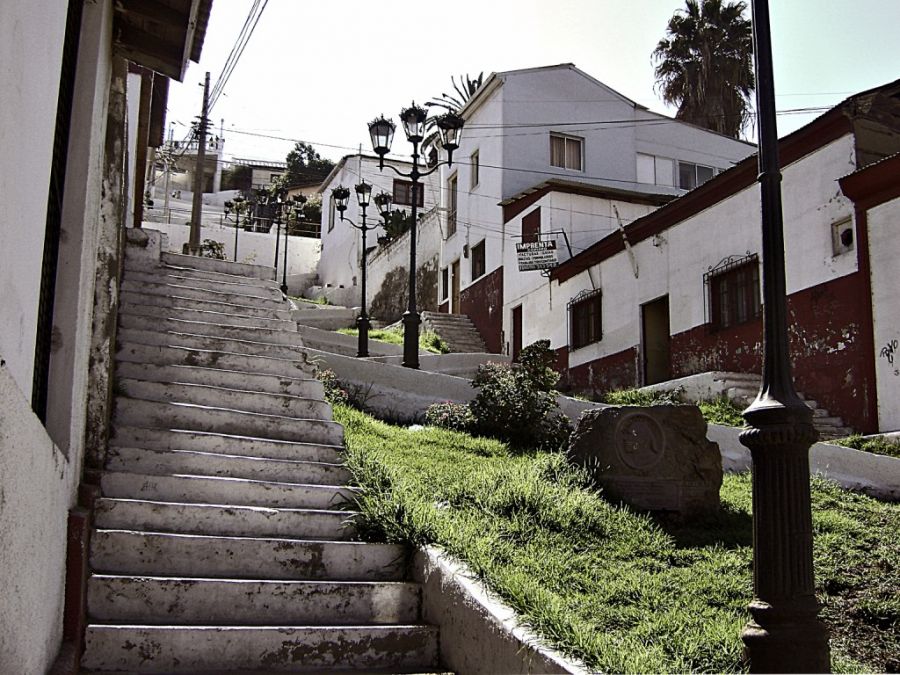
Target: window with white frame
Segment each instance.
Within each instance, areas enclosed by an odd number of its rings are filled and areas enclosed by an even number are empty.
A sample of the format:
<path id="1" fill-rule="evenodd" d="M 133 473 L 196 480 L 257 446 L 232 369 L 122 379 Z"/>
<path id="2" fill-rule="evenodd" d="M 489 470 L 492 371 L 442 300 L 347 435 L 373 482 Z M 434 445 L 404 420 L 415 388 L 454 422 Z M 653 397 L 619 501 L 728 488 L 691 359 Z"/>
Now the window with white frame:
<path id="1" fill-rule="evenodd" d="M 577 171 L 583 171 L 583 139 L 571 136 L 566 136 L 559 134 L 550 134 L 550 166 Z"/>
<path id="2" fill-rule="evenodd" d="M 715 169 L 713 167 L 678 161 L 678 188 L 689 190 L 698 187 L 713 177 L 715 173 Z"/>

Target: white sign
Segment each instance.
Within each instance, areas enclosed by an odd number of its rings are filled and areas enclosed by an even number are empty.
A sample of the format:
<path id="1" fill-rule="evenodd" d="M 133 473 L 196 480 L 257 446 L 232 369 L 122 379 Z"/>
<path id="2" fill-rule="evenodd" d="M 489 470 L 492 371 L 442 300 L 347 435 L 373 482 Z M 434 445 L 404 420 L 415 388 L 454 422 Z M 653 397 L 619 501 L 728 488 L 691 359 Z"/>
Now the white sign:
<path id="1" fill-rule="evenodd" d="M 547 240 L 543 241 L 538 241 L 517 243 L 516 248 L 519 271 L 529 271 L 550 269 L 558 265 L 557 249 L 555 240 Z"/>

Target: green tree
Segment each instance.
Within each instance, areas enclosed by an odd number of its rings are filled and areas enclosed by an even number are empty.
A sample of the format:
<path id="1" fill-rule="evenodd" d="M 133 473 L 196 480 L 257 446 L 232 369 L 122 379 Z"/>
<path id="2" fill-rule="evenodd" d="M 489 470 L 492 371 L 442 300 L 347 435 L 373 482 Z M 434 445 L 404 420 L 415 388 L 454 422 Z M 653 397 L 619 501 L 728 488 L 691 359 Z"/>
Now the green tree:
<path id="1" fill-rule="evenodd" d="M 323 157 L 309 144 L 299 140 L 286 157 L 287 170 L 284 179 L 284 185 L 290 186 L 316 179 L 323 180 L 334 167 L 334 162 Z"/>
<path id="2" fill-rule="evenodd" d="M 745 1 L 729 2 L 722 0 L 686 0 L 686 8 L 678 10 L 669 21 L 665 38 L 660 40 L 652 55 L 655 63 L 656 86 L 665 102 L 679 107 L 675 118 L 736 138 L 750 121 L 751 97 L 755 87 L 752 60 L 753 51 L 751 21 L 743 16 L 747 7 Z"/>

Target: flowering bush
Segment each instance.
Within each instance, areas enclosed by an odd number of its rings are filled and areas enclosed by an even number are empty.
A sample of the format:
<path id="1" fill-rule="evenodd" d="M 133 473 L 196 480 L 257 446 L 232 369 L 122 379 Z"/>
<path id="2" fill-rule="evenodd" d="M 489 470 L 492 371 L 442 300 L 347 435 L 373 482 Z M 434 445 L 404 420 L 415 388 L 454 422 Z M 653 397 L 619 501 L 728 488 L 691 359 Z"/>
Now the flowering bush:
<path id="1" fill-rule="evenodd" d="M 435 403 L 428 407 L 425 413 L 425 420 L 428 425 L 459 431 L 469 431 L 474 427 L 475 419 L 470 409 L 469 405 L 447 401 L 442 403 Z"/>

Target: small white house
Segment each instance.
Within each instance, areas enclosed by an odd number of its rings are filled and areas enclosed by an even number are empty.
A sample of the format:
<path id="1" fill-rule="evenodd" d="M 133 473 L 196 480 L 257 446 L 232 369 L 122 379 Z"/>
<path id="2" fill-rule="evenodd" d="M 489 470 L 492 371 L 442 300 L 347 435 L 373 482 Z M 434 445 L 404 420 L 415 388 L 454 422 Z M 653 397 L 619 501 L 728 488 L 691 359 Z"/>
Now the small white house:
<path id="1" fill-rule="evenodd" d="M 442 205 L 446 213 L 441 258 L 441 310 L 470 315 L 490 350 L 500 352 L 504 347 L 502 308 L 506 297 L 520 295 L 520 288 L 506 288 L 504 284 L 518 277 L 506 278 L 502 269 L 521 232 L 508 230 L 501 203 L 525 192 L 536 190 L 548 180 L 572 181 L 637 194 L 678 195 L 734 165 L 753 151 L 755 146 L 651 112 L 568 63 L 554 66 L 492 73 L 461 111 L 466 123 L 453 168 L 441 171 Z M 588 235 L 594 242 L 606 234 L 608 222 L 604 220 L 602 229 Z"/>

